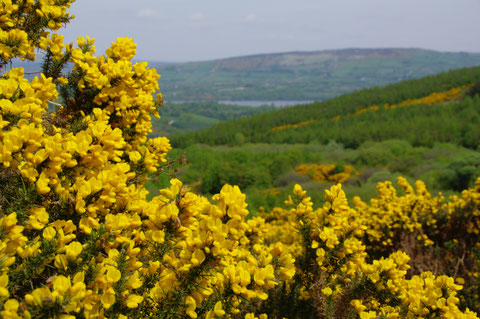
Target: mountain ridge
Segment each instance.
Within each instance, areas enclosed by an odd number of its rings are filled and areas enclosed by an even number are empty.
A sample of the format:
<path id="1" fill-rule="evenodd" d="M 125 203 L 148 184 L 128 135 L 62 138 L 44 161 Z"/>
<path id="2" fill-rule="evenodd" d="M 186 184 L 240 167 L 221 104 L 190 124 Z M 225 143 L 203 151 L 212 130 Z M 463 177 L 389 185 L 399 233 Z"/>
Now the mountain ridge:
<path id="1" fill-rule="evenodd" d="M 480 53 L 456 52 L 441 52 L 430 50 L 411 48 L 350 48 L 348 49 L 312 51 L 297 51 L 278 53 L 258 54 L 205 61 L 158 65 L 152 64 L 162 76 L 160 86 L 166 100 L 173 101 L 263 100 L 322 100 L 364 88 L 380 86 L 404 80 L 421 77 L 455 69 L 480 65 Z"/>
<path id="2" fill-rule="evenodd" d="M 480 54 L 480 52 L 460 51 L 454 51 L 440 50 L 428 49 L 417 47 L 381 47 L 375 48 L 348 47 L 344 48 L 335 49 L 313 50 L 302 50 L 284 51 L 272 52 L 256 53 L 223 57 L 200 60 L 174 61 L 161 61 L 145 59 L 140 61 L 148 61 L 152 63 L 165 65 L 170 64 L 179 64 L 198 63 L 215 61 L 222 60 L 230 60 L 240 58 L 256 57 L 281 55 L 290 54 L 303 54 L 320 53 L 337 52 L 379 50 L 414 50 L 418 51 L 431 52 L 451 54 L 460 54 L 475 55 Z"/>

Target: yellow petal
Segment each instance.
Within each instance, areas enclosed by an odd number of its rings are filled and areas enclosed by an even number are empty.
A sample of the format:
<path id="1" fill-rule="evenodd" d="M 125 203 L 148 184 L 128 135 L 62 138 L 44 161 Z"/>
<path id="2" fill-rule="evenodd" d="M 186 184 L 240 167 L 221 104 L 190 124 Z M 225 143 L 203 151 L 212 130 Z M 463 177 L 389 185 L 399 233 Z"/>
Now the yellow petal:
<path id="1" fill-rule="evenodd" d="M 107 278 L 112 282 L 116 282 L 120 280 L 121 278 L 121 272 L 117 269 L 113 267 L 109 267 L 107 271 Z"/>
<path id="2" fill-rule="evenodd" d="M 129 296 L 126 302 L 128 308 L 137 308 L 139 303 L 140 303 L 143 301 L 143 297 L 142 296 L 134 295 L 129 295 Z"/>

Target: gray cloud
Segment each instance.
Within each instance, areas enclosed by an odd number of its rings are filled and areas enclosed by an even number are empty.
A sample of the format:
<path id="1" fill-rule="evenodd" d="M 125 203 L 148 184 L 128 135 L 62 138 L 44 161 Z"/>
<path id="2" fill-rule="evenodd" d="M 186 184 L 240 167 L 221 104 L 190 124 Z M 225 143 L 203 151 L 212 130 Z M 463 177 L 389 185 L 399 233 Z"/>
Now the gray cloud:
<path id="1" fill-rule="evenodd" d="M 162 16 L 159 11 L 151 9 L 152 8 L 146 8 L 139 10 L 137 13 L 137 17 L 142 18 L 147 18 L 158 19 L 162 18 Z"/>

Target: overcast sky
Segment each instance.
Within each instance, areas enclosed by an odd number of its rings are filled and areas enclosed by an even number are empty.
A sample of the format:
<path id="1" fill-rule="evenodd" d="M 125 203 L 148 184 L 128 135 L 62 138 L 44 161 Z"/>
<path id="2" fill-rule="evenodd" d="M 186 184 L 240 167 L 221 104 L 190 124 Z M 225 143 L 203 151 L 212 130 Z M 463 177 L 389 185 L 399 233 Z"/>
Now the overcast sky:
<path id="1" fill-rule="evenodd" d="M 79 36 L 89 35 L 96 38 L 97 51 L 101 53 L 118 37 L 131 36 L 137 44 L 137 59 L 175 62 L 205 60 L 262 53 L 350 48 L 399 47 L 413 47 L 446 51 L 480 52 L 480 0 L 281 0 L 84 0 L 77 0 L 72 6 L 71 11 L 76 17 L 61 33 L 65 35 L 67 41 L 73 41 Z"/>

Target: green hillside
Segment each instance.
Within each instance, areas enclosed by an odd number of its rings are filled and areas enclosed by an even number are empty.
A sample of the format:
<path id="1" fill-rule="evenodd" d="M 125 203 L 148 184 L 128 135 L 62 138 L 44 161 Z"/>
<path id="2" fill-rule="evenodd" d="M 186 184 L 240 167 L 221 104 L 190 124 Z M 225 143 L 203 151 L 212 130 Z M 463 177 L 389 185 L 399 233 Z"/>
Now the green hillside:
<path id="1" fill-rule="evenodd" d="M 476 149 L 480 143 L 480 129 L 477 124 L 480 110 L 478 98 L 474 96 L 471 85 L 480 80 L 480 67 L 462 69 L 414 80 L 406 81 L 380 88 L 367 89 L 321 102 L 281 109 L 214 125 L 208 129 L 171 137 L 173 144 L 178 147 L 185 147 L 191 144 L 199 143 L 215 145 L 231 144 L 240 133 L 246 142 L 283 143 L 316 143 L 325 144 L 333 140 L 347 147 L 354 148 L 367 141 L 380 141 L 393 138 L 405 139 L 416 145 L 430 146 L 435 142 L 450 142 Z M 385 104 L 394 105 L 410 99 L 421 99 L 433 94 L 439 94 L 468 85 L 470 86 L 459 91 L 460 96 L 454 99 L 456 103 L 438 103 L 440 107 L 432 106 L 427 108 L 418 106 L 389 109 L 385 108 Z M 356 114 L 360 109 L 379 106 L 378 111 Z"/>
<path id="2" fill-rule="evenodd" d="M 223 121 L 231 120 L 245 116 L 271 111 L 277 109 L 273 106 L 268 106 L 254 107 L 231 105 L 225 105 L 214 102 L 193 102 L 177 104 L 167 103 L 160 109 L 161 119 L 152 118 L 153 129 L 152 136 L 168 136 L 185 132 L 207 128 L 214 124 Z"/>
<path id="3" fill-rule="evenodd" d="M 164 65 L 151 63 L 162 76 L 160 80 L 160 87 L 167 101 L 207 101 L 230 100 L 315 100 L 319 101 L 368 87 L 383 86 L 387 84 L 455 69 L 480 65 L 480 54 L 462 53 L 448 53 L 417 49 L 347 49 L 343 50 L 306 52 L 297 52 L 257 55 L 207 61 Z"/>

